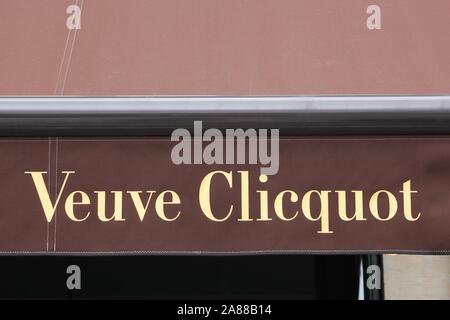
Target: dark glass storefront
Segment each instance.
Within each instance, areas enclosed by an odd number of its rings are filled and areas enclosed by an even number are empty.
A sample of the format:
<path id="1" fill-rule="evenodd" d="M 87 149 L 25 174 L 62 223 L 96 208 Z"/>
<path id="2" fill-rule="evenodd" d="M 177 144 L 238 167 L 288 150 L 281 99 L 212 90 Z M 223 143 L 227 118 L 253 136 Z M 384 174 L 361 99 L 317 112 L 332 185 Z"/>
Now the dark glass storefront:
<path id="1" fill-rule="evenodd" d="M 0 299 L 48 299 L 198 299 L 248 299 L 252 300 L 307 299 L 358 299 L 360 295 L 360 256 L 327 256 L 278 255 L 274 256 L 241 256 L 229 257 L 197 256 L 98 257 L 0 257 L 0 287 Z M 82 271 L 81 290 L 68 290 L 66 284 L 68 276 L 66 272 L 69 265 L 78 265 Z"/>

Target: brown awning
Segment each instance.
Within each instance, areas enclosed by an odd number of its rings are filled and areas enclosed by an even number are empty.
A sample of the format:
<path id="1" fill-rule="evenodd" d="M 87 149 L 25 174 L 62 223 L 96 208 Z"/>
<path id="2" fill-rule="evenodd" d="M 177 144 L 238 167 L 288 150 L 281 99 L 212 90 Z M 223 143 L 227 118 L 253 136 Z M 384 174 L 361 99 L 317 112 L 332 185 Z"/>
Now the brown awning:
<path id="1" fill-rule="evenodd" d="M 383 252 L 448 253 L 450 249 L 448 181 L 449 177 L 450 141 L 448 137 L 332 137 L 328 138 L 284 137 L 280 140 L 279 172 L 275 175 L 260 178 L 260 165 L 239 165 L 173 164 L 170 151 L 176 143 L 167 138 L 94 138 L 0 139 L 0 152 L 2 156 L 0 192 L 3 200 L 0 204 L 0 249 L 2 253 L 69 253 L 73 254 L 104 253 L 118 254 L 161 253 L 302 253 L 323 252 L 334 253 Z"/>

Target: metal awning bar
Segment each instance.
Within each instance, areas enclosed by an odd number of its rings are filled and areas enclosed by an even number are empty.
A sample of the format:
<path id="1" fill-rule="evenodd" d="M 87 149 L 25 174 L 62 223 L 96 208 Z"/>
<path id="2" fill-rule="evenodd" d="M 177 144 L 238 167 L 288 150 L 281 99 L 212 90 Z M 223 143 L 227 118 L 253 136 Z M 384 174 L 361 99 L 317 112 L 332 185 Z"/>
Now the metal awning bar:
<path id="1" fill-rule="evenodd" d="M 266 128 L 279 128 L 282 134 L 315 134 L 319 135 L 366 134 L 450 134 L 450 96 L 401 96 L 313 97 L 300 97 L 20 97 L 0 97 L 0 136 L 63 136 L 110 135 L 114 136 L 129 135 L 167 135 L 175 128 L 192 128 L 194 120 L 202 120 L 204 127 L 227 128 L 245 127 Z"/>

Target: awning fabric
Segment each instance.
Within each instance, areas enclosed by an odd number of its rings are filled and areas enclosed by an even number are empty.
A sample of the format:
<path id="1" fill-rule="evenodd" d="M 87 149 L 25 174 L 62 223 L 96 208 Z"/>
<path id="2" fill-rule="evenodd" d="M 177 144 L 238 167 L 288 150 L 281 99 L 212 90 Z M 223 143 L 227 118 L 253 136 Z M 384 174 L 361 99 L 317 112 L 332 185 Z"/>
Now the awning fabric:
<path id="1" fill-rule="evenodd" d="M 280 155 L 278 173 L 266 176 L 261 175 L 262 164 L 173 164 L 170 154 L 176 144 L 167 137 L 140 138 L 39 138 L 1 139 L 0 192 L 3 199 L 0 204 L 0 253 L 84 254 L 195 253 L 227 254 L 240 253 L 344 253 L 375 252 L 448 253 L 450 249 L 449 216 L 450 201 L 448 182 L 450 175 L 450 138 L 446 136 L 434 137 L 378 137 L 281 137 L 279 144 Z"/>

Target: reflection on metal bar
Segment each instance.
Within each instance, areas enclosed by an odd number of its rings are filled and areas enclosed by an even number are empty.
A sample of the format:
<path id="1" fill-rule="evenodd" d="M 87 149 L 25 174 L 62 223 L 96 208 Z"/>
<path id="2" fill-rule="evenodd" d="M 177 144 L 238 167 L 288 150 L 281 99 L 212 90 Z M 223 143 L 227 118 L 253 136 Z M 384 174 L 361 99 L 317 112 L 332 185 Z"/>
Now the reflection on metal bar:
<path id="1" fill-rule="evenodd" d="M 193 128 L 193 120 L 202 120 L 204 127 L 227 128 L 245 127 L 266 128 L 279 128 L 281 134 L 290 135 L 306 134 L 311 135 L 374 134 L 450 134 L 450 96 L 365 96 L 349 97 L 338 97 L 109 97 L 6 97 L 0 98 L 0 136 L 61 136 L 74 135 L 78 136 L 95 135 L 167 135 L 175 128 Z"/>

